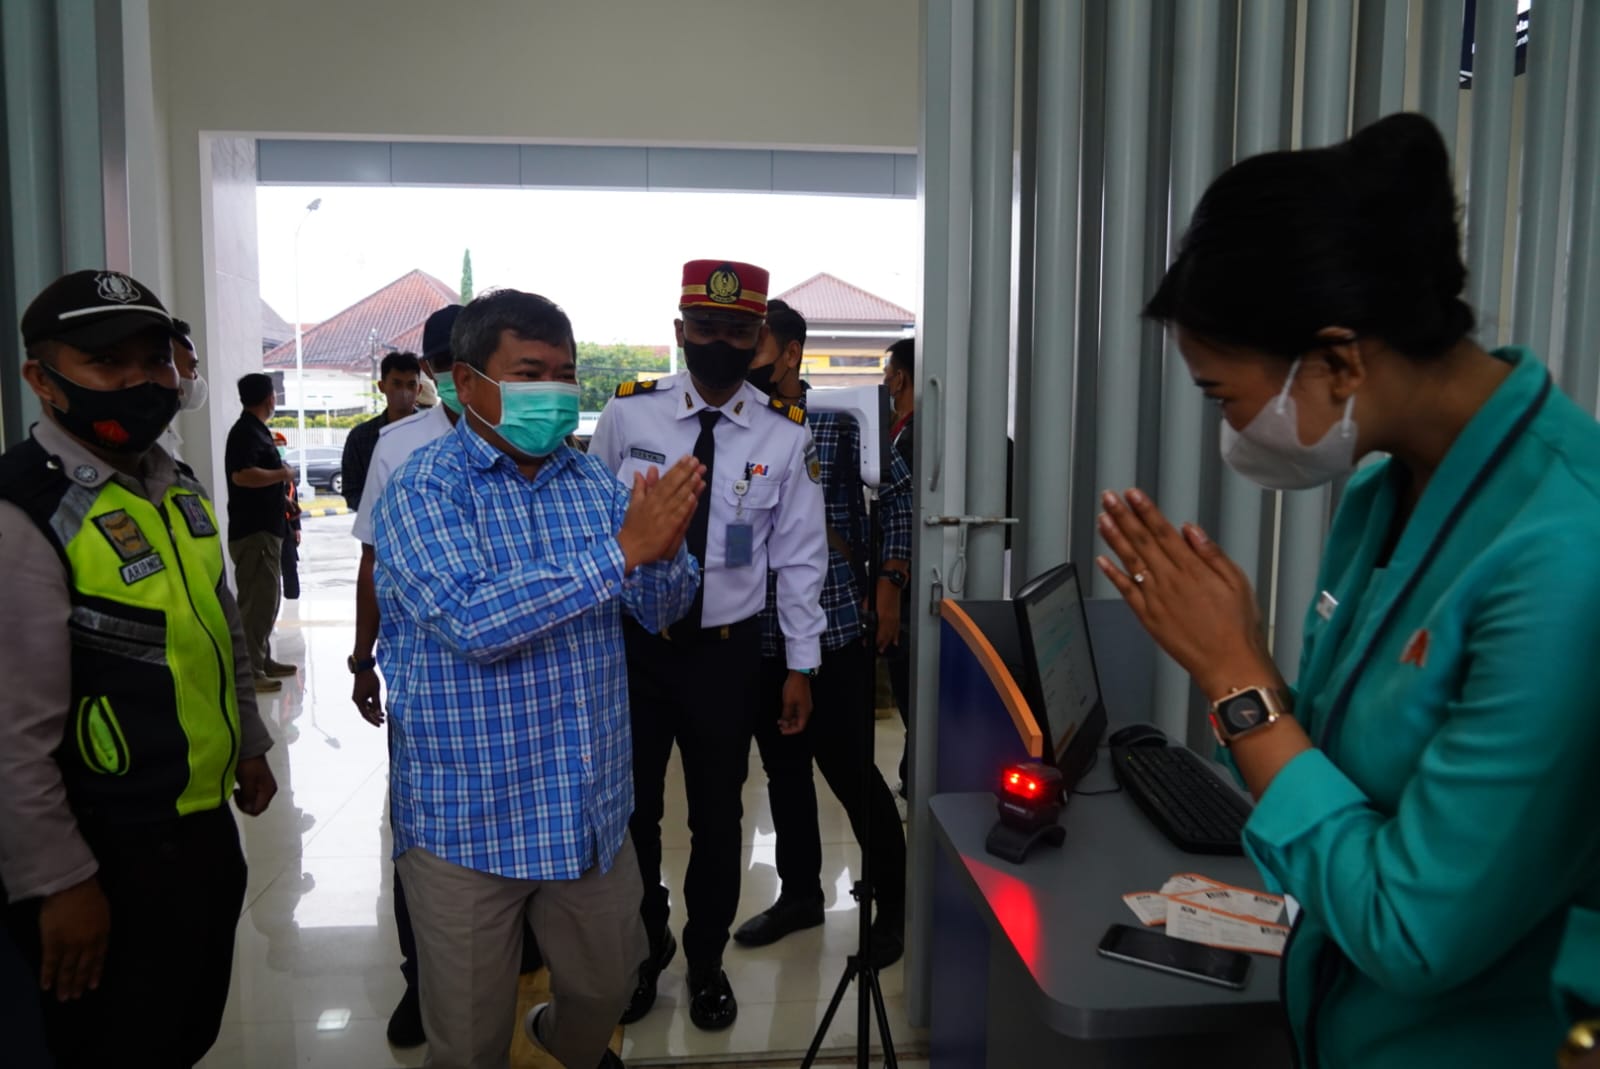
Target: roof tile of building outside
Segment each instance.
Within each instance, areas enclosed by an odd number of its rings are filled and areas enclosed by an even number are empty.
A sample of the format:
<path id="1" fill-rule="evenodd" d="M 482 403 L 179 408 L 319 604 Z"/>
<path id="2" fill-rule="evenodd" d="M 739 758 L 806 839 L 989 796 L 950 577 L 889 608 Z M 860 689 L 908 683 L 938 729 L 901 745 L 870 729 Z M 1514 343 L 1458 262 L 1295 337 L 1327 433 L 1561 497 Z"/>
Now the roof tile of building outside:
<path id="1" fill-rule="evenodd" d="M 423 322 L 436 310 L 459 300 L 457 292 L 439 279 L 419 269 L 411 271 L 316 326 L 303 330 L 301 341 L 304 367 L 370 374 L 374 330 L 379 354 L 395 349 L 418 350 Z M 292 368 L 296 362 L 293 337 L 264 355 L 266 369 Z"/>
<path id="2" fill-rule="evenodd" d="M 914 324 L 915 316 L 913 312 L 824 271 L 776 296 L 807 318 L 809 324 L 841 323 L 903 327 Z"/>

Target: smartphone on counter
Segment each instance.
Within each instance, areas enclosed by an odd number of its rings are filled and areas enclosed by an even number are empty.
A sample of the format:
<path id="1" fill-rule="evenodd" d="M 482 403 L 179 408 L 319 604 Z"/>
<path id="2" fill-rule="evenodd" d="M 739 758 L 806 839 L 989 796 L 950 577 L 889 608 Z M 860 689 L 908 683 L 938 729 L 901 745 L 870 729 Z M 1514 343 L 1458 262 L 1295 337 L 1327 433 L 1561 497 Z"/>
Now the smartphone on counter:
<path id="1" fill-rule="evenodd" d="M 1173 938 L 1157 930 L 1116 924 L 1109 929 L 1099 945 L 1098 952 L 1101 956 L 1138 965 L 1236 990 L 1245 988 L 1251 962 L 1249 954 L 1217 948 Z"/>

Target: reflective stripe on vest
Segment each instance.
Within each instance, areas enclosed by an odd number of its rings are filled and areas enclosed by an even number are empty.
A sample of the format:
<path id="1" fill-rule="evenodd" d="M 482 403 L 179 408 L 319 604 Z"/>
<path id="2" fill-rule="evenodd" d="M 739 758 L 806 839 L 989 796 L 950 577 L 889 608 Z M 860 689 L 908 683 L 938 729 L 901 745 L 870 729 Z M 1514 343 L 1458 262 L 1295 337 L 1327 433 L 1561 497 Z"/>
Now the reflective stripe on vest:
<path id="1" fill-rule="evenodd" d="M 66 493 L 49 524 L 61 542 L 71 575 L 74 715 L 69 731 L 69 784 L 80 786 L 83 801 L 97 808 L 183 815 L 215 808 L 226 803 L 235 782 L 239 729 L 230 629 L 216 591 L 224 571 L 216 516 L 197 483 L 182 477 L 157 506 L 114 480 L 103 485 L 88 503 L 86 493 Z M 150 790 L 171 795 L 151 798 Z"/>

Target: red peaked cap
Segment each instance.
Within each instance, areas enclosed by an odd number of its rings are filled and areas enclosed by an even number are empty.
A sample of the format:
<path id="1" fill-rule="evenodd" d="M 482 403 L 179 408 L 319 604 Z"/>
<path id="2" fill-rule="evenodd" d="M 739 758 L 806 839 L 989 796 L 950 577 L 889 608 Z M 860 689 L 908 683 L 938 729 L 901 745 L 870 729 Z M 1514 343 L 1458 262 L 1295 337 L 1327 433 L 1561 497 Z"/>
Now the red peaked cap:
<path id="1" fill-rule="evenodd" d="M 750 264 L 724 260 L 693 260 L 684 265 L 682 276 L 682 290 L 679 308 L 683 310 L 696 309 L 740 312 L 764 318 L 767 308 L 769 274 L 767 270 Z"/>

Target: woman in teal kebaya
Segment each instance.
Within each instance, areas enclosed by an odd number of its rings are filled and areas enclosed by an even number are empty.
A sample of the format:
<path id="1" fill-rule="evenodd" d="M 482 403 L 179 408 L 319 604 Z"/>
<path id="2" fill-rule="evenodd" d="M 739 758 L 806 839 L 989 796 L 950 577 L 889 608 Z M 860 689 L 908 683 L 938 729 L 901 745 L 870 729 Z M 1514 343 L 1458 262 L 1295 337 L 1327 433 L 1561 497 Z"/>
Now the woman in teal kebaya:
<path id="1" fill-rule="evenodd" d="M 1159 644 L 1189 672 L 1221 718 L 1230 758 L 1258 802 L 1243 839 L 1271 888 L 1294 896 L 1303 910 L 1283 962 L 1285 1007 L 1305 1064 L 1329 1068 L 1552 1066 L 1569 1024 L 1551 1000 L 1551 981 L 1568 919 L 1600 911 L 1600 827 L 1593 798 L 1600 771 L 1600 426 L 1556 387 L 1535 355 L 1517 347 L 1487 352 L 1473 341 L 1447 150 L 1428 120 L 1404 114 L 1381 121 L 1338 147 L 1249 158 L 1210 186 L 1147 313 L 1172 328 L 1195 383 L 1221 407 L 1224 459 L 1269 489 L 1305 489 L 1350 476 L 1329 534 L 1294 687 L 1273 666 L 1250 581 L 1197 526 L 1172 527 L 1145 494 L 1105 495 L 1101 531 L 1114 555 L 1098 562 Z M 1263 715 L 1231 716 L 1229 697 L 1243 691 Z"/>

